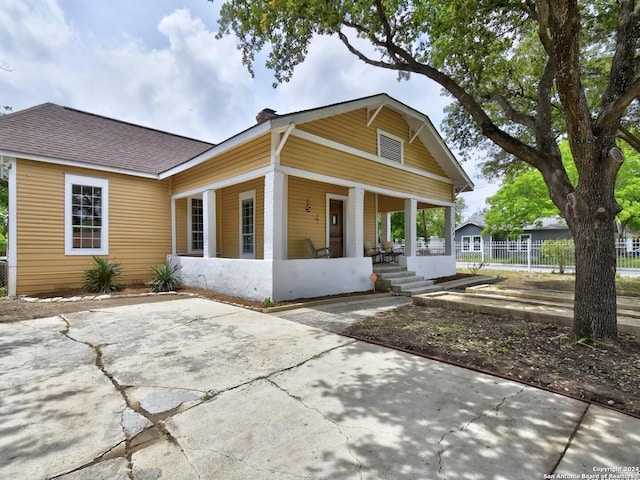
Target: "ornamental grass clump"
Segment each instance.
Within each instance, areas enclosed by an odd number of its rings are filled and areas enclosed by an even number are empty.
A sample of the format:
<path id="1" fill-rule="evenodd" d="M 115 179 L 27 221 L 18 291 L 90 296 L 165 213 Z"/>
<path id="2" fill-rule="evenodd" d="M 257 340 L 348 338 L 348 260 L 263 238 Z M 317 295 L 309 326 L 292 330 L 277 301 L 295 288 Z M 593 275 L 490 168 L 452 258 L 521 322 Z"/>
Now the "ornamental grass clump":
<path id="1" fill-rule="evenodd" d="M 173 265 L 168 262 L 162 265 L 153 267 L 152 266 L 153 278 L 148 284 L 154 293 L 175 291 L 179 289 L 182 285 L 179 273 L 181 268 L 181 265 Z"/>
<path id="2" fill-rule="evenodd" d="M 121 275 L 121 269 L 120 264 L 112 262 L 108 259 L 104 259 L 94 256 L 93 258 L 95 266 L 84 271 L 84 287 L 91 292 L 99 292 L 105 294 L 120 290 L 122 286 L 118 281 Z"/>

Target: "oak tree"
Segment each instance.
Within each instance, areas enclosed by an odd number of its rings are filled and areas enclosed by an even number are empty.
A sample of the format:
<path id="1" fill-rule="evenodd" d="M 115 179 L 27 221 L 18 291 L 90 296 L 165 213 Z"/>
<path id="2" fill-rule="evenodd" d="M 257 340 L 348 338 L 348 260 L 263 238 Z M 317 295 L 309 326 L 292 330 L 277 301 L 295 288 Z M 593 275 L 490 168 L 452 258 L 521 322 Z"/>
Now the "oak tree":
<path id="1" fill-rule="evenodd" d="M 456 102 L 448 112 L 449 138 L 460 146 L 477 146 L 485 140 L 505 153 L 491 168 L 518 168 L 514 158 L 538 170 L 546 183 L 550 197 L 568 223 L 576 245 L 576 272 L 574 322 L 574 336 L 613 340 L 617 339 L 615 277 L 614 219 L 621 209 L 614 197 L 614 185 L 623 157 L 616 138 L 639 144 L 628 127 L 638 117 L 634 101 L 640 92 L 638 49 L 640 6 L 633 0 L 313 0 L 228 0 L 221 8 L 220 35 L 235 32 L 243 58 L 251 71 L 256 53 L 268 48 L 266 66 L 274 70 L 276 82 L 288 81 L 296 65 L 304 61 L 309 45 L 317 35 L 336 35 L 350 52 L 369 65 L 397 71 L 402 79 L 411 74 L 422 75 L 440 84 Z M 559 138 L 567 138 L 580 180 L 574 187 L 565 170 L 558 145 Z"/>

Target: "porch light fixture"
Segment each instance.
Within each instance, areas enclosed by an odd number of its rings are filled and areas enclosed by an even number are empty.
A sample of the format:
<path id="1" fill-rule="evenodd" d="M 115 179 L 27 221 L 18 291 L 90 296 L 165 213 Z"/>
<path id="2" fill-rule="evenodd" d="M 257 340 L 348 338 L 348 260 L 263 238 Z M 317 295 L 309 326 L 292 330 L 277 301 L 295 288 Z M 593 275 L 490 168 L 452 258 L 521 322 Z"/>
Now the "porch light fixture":
<path id="1" fill-rule="evenodd" d="M 306 212 L 311 212 L 311 205 L 308 198 L 307 199 L 306 207 L 305 208 Z"/>

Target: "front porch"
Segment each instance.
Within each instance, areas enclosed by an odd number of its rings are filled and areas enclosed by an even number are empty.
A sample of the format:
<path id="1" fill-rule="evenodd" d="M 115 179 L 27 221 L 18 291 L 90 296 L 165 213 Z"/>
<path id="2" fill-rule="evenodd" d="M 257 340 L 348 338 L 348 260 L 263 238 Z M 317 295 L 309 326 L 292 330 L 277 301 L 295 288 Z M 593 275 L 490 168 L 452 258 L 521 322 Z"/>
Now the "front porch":
<path id="1" fill-rule="evenodd" d="M 376 245 L 385 240 L 392 240 L 391 211 L 404 211 L 404 255 L 394 258 L 400 265 L 427 279 L 455 274 L 455 258 L 452 250 L 454 206 L 420 198 L 409 198 L 398 192 L 384 191 L 378 187 L 346 184 L 338 179 L 288 174 L 272 169 L 258 177 L 234 184 L 230 182 L 215 188 L 172 197 L 173 252 L 167 257 L 170 262 L 181 266 L 183 284 L 258 301 L 268 298 L 274 301 L 281 301 L 372 290 L 373 259 L 364 255 L 364 242 Z M 444 209 L 445 233 L 441 251 L 425 256 L 426 251 L 418 241 L 417 222 L 417 209 L 430 207 Z M 305 238 L 311 238 L 317 247 L 329 247 L 332 258 L 312 258 Z"/>

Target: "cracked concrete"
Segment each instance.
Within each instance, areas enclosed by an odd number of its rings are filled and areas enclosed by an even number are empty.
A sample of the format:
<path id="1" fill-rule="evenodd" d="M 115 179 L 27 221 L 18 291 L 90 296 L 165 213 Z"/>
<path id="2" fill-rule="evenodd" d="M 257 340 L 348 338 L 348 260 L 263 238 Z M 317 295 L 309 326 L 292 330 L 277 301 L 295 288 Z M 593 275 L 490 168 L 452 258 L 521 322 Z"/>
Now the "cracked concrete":
<path id="1" fill-rule="evenodd" d="M 372 345 L 368 345 L 290 321 L 202 299 L 186 299 L 157 304 L 138 305 L 0 325 L 0 478 L 83 480 L 202 479 L 445 479 L 542 478 L 546 473 L 579 471 L 587 473 L 596 466 L 632 465 L 640 443 L 640 420 L 591 407 L 584 416 L 584 403 L 511 382 Z M 325 308 L 333 323 L 351 315 L 345 307 Z"/>

